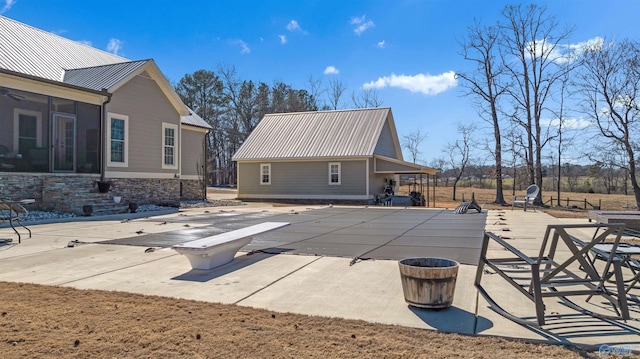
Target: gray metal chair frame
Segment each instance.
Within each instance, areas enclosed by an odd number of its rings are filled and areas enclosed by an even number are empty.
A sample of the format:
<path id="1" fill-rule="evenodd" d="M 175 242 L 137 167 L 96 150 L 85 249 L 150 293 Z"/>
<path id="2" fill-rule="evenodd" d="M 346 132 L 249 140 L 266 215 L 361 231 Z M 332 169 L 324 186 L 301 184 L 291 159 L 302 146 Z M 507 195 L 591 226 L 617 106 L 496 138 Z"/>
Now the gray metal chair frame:
<path id="1" fill-rule="evenodd" d="M 624 224 L 571 224 L 567 225 L 548 225 L 538 257 L 529 257 L 490 231 L 485 233 L 475 280 L 475 285 L 479 292 L 490 305 L 491 309 L 511 320 L 524 325 L 539 326 L 545 325 L 545 309 L 544 298 L 557 297 L 568 307 L 591 316 L 606 319 L 630 319 L 620 259 L 614 255 L 609 257 L 603 270 L 598 270 L 590 260 L 588 256 L 593 246 L 601 242 L 610 235 L 615 235 L 614 248 L 618 246 L 624 228 Z M 485 266 L 489 267 L 535 304 L 536 321 L 524 319 L 514 315 L 499 305 L 481 284 Z M 610 302 L 617 315 L 607 315 L 593 312 L 581 307 L 567 297 L 578 295 L 601 296 Z M 490 240 L 496 243 L 516 257 L 498 258 L 487 258 L 487 251 Z M 586 242 L 580 240 L 568 232 L 571 229 L 586 229 L 595 231 L 593 238 Z M 561 263 L 554 259 L 559 244 L 564 244 L 572 255 Z M 585 286 L 581 289 L 561 290 L 566 287 Z M 614 281 L 606 281 L 612 268 Z M 579 264 L 579 269 L 575 269 L 575 264 Z"/>
<path id="2" fill-rule="evenodd" d="M 14 225 L 14 222 L 18 223 L 19 225 L 27 230 L 29 234 L 29 238 L 31 238 L 32 234 L 30 229 L 24 225 L 21 221 L 22 217 L 27 215 L 28 211 L 20 204 L 18 202 L 0 199 L 0 211 L 6 211 L 9 213 L 5 216 L 0 216 L 0 223 L 3 221 L 8 221 L 11 227 L 18 237 L 18 243 L 21 243 L 21 236 L 20 234 Z"/>

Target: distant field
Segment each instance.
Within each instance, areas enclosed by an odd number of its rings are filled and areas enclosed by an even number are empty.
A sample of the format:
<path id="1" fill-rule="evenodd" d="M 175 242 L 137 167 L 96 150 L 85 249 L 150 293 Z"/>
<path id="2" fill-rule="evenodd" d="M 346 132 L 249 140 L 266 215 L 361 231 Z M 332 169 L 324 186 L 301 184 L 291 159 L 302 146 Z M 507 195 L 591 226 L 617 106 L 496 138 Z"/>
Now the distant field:
<path id="1" fill-rule="evenodd" d="M 635 206 L 635 198 L 633 195 L 589 193 L 565 192 L 561 192 L 561 207 L 558 207 L 556 199 L 557 197 L 557 192 L 551 192 L 543 191 L 542 198 L 546 205 L 550 205 L 550 197 L 554 198 L 552 207 L 563 208 L 567 208 L 567 198 L 570 199 L 568 208 L 574 211 L 584 210 L 585 205 L 584 200 L 588 202 L 586 209 L 588 210 L 593 209 L 591 205 L 596 206 L 601 205 L 601 209 L 614 210 L 632 210 L 637 209 Z M 487 205 L 495 201 L 495 189 L 471 188 L 466 187 L 462 188 L 457 188 L 457 194 L 455 202 L 452 198 L 453 194 L 453 187 L 436 187 L 435 191 L 436 207 L 441 208 L 448 208 L 457 206 L 463 199 L 469 199 L 474 192 L 478 203 L 482 205 Z M 504 192 L 504 198 L 506 202 L 510 204 L 514 193 L 510 189 Z M 408 185 L 402 186 L 398 194 L 407 195 L 411 190 Z M 515 192 L 517 196 L 524 197 L 525 190 Z"/>

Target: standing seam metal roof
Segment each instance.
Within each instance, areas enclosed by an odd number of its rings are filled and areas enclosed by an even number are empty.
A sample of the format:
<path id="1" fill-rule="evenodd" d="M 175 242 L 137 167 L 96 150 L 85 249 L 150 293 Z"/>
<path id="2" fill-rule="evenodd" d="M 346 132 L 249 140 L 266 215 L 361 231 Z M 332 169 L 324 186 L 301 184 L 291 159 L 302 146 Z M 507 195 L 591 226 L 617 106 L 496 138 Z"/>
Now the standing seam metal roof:
<path id="1" fill-rule="evenodd" d="M 64 75 L 64 82 L 68 84 L 74 85 L 96 90 L 100 90 L 104 88 L 108 89 L 116 84 L 148 63 L 149 60 L 136 61 L 91 67 L 67 70 Z"/>
<path id="2" fill-rule="evenodd" d="M 63 81 L 65 69 L 82 68 L 116 63 L 129 62 L 130 60 L 62 37 L 21 23 L 0 15 L 0 63 L 0 67 L 8 70 L 56 81 Z"/>
<path id="3" fill-rule="evenodd" d="M 0 16 L 0 68 L 18 73 L 98 91 L 110 88 L 153 60 L 147 60 L 133 61 L 62 37 L 8 18 Z M 182 123 L 210 129 L 212 127 L 190 109 L 190 115 L 181 117 Z"/>
<path id="4" fill-rule="evenodd" d="M 374 109 L 364 109 L 329 111 L 276 114 L 269 114 L 264 117 L 233 157 L 234 160 L 260 159 L 286 159 L 297 158 L 301 159 L 341 157 L 365 157 L 372 156 L 384 125 L 390 115 L 390 108 L 378 108 Z"/>

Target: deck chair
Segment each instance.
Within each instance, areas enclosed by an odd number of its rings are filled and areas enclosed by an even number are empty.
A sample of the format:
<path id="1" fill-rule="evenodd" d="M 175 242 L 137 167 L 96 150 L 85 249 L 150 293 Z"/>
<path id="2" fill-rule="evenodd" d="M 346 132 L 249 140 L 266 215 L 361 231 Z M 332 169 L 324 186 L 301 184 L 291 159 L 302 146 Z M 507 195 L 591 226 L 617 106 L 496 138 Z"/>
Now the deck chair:
<path id="1" fill-rule="evenodd" d="M 539 192 L 539 186 L 533 184 L 526 188 L 526 194 L 524 199 L 518 200 L 516 196 L 513 197 L 512 210 L 516 206 L 522 205 L 525 212 L 530 205 L 535 211 L 534 202 Z"/>
<path id="2" fill-rule="evenodd" d="M 609 236 L 614 236 L 612 252 L 615 252 L 620 243 L 621 235 L 624 229 L 624 224 L 564 224 L 547 226 L 538 256 L 534 257 L 526 255 L 498 236 L 490 232 L 485 232 L 474 284 L 492 310 L 509 319 L 520 324 L 538 327 L 545 325 L 545 300 L 555 297 L 566 306 L 587 315 L 601 319 L 626 320 L 630 318 L 627 300 L 625 284 L 622 274 L 622 264 L 618 256 L 609 256 L 604 266 L 595 266 L 589 257 L 594 246 L 604 241 Z M 535 305 L 535 321 L 514 315 L 510 310 L 499 305 L 494 296 L 482 284 L 482 278 L 487 266 L 514 287 Z M 599 296 L 609 302 L 616 315 L 595 312 L 585 309 L 569 298 L 573 296 Z M 509 257 L 487 257 L 489 242 L 501 246 Z M 575 231 L 582 232 L 594 231 L 594 235 L 585 240 L 577 238 Z M 559 255 L 558 246 L 568 250 L 569 255 Z"/>
<path id="3" fill-rule="evenodd" d="M 481 206 L 479 205 L 475 199 L 475 197 L 474 193 L 472 193 L 472 197 L 470 201 L 465 201 L 460 204 L 455 210 L 454 213 L 459 214 L 463 214 L 467 213 L 469 208 L 474 209 L 478 211 L 478 213 L 481 213 Z"/>
<path id="4" fill-rule="evenodd" d="M 8 221 L 11 227 L 18 236 L 18 243 L 21 243 L 21 235 L 15 227 L 14 222 L 17 223 L 22 227 L 27 230 L 29 234 L 30 239 L 32 235 L 31 230 L 27 227 L 21 222 L 21 218 L 27 215 L 28 211 L 21 205 L 12 201 L 0 199 L 0 224 L 4 221 Z"/>

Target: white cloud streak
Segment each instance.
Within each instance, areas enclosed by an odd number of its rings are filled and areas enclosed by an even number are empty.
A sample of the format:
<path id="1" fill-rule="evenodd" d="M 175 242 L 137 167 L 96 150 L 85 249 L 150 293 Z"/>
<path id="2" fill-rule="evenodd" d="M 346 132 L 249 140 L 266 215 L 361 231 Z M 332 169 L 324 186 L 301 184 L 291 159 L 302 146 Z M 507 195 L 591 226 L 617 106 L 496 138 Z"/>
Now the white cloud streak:
<path id="1" fill-rule="evenodd" d="M 241 48 L 241 53 L 244 54 L 249 54 L 251 51 L 247 44 L 242 40 L 240 39 L 236 39 L 234 40 L 230 41 L 231 45 L 237 46 Z"/>
<path id="2" fill-rule="evenodd" d="M 339 72 L 339 71 L 336 67 L 332 66 L 327 66 L 324 71 L 324 74 L 329 75 L 338 74 Z"/>
<path id="3" fill-rule="evenodd" d="M 92 46 L 92 42 L 89 40 L 79 40 L 78 42 L 85 45 L 90 46 Z"/>
<path id="4" fill-rule="evenodd" d="M 3 5 L 0 9 L 0 14 L 2 14 L 11 9 L 11 7 L 17 2 L 14 0 L 5 0 L 4 3 L 4 7 Z M 0 5 L 2 2 L 3 1 L 0 1 Z"/>
<path id="5" fill-rule="evenodd" d="M 375 27 L 375 23 L 371 20 L 366 21 L 366 15 L 364 15 L 360 17 L 352 17 L 349 22 L 351 25 L 355 25 L 355 28 L 353 30 L 355 34 L 359 36 L 360 35 L 367 30 L 373 27 Z"/>
<path id="6" fill-rule="evenodd" d="M 287 40 L 286 35 L 278 35 L 280 40 L 281 44 L 283 44 L 283 45 L 287 43 Z"/>
<path id="7" fill-rule="evenodd" d="M 547 119 L 541 119 L 541 125 L 558 128 L 559 128 L 561 124 L 563 128 L 568 129 L 584 129 L 592 126 L 592 122 L 589 120 L 581 117 L 579 118 L 568 118 L 564 119 L 561 123 L 559 118 Z"/>
<path id="8" fill-rule="evenodd" d="M 392 73 L 390 76 L 380 77 L 376 81 L 372 81 L 363 85 L 363 89 L 382 89 L 386 87 L 395 87 L 407 90 L 414 93 L 418 92 L 428 96 L 436 95 L 457 86 L 457 82 L 454 71 L 450 71 L 439 75 L 422 74 L 412 75 L 397 75 Z"/>
<path id="9" fill-rule="evenodd" d="M 123 42 L 120 40 L 115 38 L 111 38 L 108 43 L 106 48 L 108 52 L 110 52 L 118 56 L 118 52 L 122 49 Z"/>
<path id="10" fill-rule="evenodd" d="M 383 40 L 377 43 L 377 47 L 382 48 L 380 49 L 384 49 L 386 46 L 386 42 Z"/>

